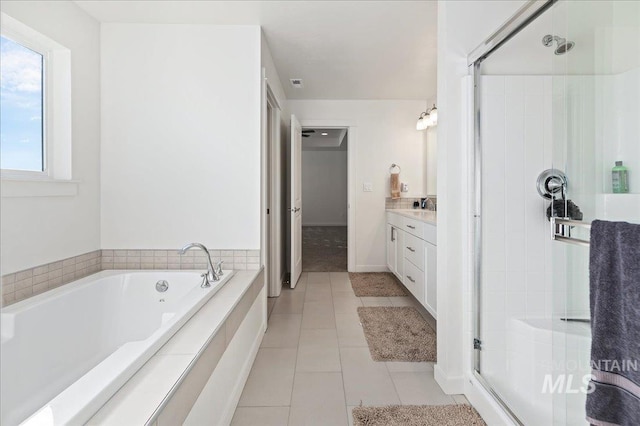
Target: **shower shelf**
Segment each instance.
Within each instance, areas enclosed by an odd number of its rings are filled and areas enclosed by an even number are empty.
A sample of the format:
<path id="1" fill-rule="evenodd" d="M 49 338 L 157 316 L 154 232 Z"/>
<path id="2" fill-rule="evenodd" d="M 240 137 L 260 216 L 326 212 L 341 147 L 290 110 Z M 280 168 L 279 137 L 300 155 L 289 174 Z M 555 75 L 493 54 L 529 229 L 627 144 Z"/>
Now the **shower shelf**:
<path id="1" fill-rule="evenodd" d="M 588 222 L 573 220 L 566 218 L 551 217 L 551 227 L 552 239 L 555 240 L 572 244 L 589 247 L 590 243 L 589 240 L 571 237 L 571 227 L 579 227 L 587 229 L 591 229 L 591 224 Z"/>

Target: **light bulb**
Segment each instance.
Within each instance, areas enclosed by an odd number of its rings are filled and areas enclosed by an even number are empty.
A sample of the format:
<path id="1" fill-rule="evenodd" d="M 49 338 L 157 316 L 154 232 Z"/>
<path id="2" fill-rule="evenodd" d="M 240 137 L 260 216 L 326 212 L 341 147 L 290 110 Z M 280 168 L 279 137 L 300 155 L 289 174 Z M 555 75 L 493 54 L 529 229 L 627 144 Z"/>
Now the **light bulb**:
<path id="1" fill-rule="evenodd" d="M 422 130 L 425 128 L 423 127 L 424 121 L 422 117 L 419 117 L 419 118 L 416 125 L 416 130 Z"/>
<path id="2" fill-rule="evenodd" d="M 430 111 L 429 115 L 431 119 L 432 124 L 437 124 L 437 120 L 438 116 L 437 108 L 434 106 L 432 110 Z"/>

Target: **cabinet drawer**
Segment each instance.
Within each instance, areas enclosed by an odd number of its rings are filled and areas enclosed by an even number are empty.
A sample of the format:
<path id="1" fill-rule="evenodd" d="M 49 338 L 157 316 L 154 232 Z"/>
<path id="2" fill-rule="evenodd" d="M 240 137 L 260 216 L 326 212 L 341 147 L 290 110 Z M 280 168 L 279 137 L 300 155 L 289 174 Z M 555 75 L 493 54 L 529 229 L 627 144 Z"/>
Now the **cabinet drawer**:
<path id="1" fill-rule="evenodd" d="M 425 223 L 423 225 L 423 239 L 429 243 L 434 244 L 432 245 L 437 245 L 437 226 Z"/>
<path id="2" fill-rule="evenodd" d="M 402 229 L 407 232 L 419 238 L 423 238 L 423 229 L 424 223 L 416 220 L 405 217 L 403 217 L 403 224 Z"/>
<path id="3" fill-rule="evenodd" d="M 425 292 L 424 281 L 424 273 L 420 270 L 412 263 L 405 258 L 404 265 L 404 278 L 403 283 L 407 288 L 421 304 L 425 304 L 424 296 Z"/>
<path id="4" fill-rule="evenodd" d="M 391 212 L 387 212 L 387 223 L 388 223 L 398 228 L 403 228 L 403 226 L 402 217 L 399 215 Z"/>
<path id="5" fill-rule="evenodd" d="M 419 269 L 424 271 L 424 241 L 413 235 L 406 233 L 404 240 L 403 253 L 404 251 L 404 257 Z"/>

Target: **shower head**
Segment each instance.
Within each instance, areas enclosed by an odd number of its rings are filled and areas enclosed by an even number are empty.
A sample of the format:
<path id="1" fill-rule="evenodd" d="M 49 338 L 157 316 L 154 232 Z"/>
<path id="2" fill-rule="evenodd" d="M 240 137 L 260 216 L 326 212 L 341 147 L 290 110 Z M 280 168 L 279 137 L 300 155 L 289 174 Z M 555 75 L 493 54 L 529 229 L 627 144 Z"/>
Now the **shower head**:
<path id="1" fill-rule="evenodd" d="M 558 42 L 557 43 L 557 47 L 554 51 L 555 55 L 562 55 L 566 53 L 572 49 L 575 45 L 575 43 L 571 41 L 568 41 L 564 38 L 548 34 L 543 37 L 542 42 L 544 46 L 548 47 L 552 46 L 554 41 Z"/>

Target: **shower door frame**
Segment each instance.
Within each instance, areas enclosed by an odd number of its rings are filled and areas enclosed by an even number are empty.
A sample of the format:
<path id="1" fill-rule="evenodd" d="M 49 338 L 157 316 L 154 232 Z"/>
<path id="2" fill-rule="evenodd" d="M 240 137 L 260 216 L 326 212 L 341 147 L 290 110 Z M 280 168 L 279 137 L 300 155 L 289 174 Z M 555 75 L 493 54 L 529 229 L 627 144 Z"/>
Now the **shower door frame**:
<path id="1" fill-rule="evenodd" d="M 560 0 L 530 0 L 510 18 L 468 55 L 467 62 L 473 82 L 472 112 L 473 116 L 473 145 L 470 149 L 473 168 L 471 194 L 471 212 L 473 216 L 473 252 L 471 265 L 473 269 L 472 300 L 473 341 L 471 347 L 473 354 L 473 376 L 498 403 L 515 424 L 524 425 L 508 405 L 495 391 L 487 380 L 482 376 L 481 367 L 481 333 L 482 271 L 482 154 L 483 148 L 481 130 L 481 78 L 482 62 L 503 45 L 554 5 Z"/>

